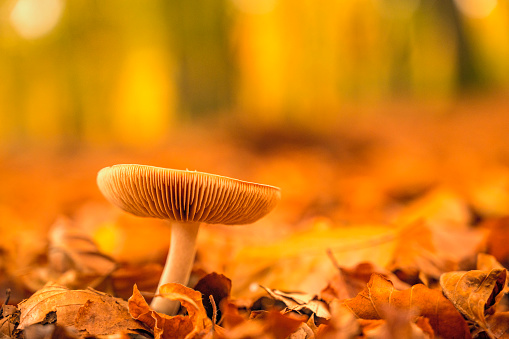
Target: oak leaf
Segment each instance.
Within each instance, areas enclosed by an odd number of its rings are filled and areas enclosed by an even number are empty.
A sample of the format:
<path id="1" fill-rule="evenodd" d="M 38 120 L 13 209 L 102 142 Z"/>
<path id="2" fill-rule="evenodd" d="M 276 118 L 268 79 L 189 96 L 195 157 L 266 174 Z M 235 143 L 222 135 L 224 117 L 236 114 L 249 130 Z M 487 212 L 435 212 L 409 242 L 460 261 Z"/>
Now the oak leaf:
<path id="1" fill-rule="evenodd" d="M 383 319 L 383 309 L 389 306 L 407 311 L 414 312 L 416 316 L 423 316 L 427 318 L 436 335 L 446 338 L 471 338 L 471 336 L 466 322 L 452 303 L 439 292 L 428 288 L 421 284 L 415 285 L 406 290 L 400 291 L 396 290 L 391 282 L 381 275 L 376 273 L 372 276 L 365 289 L 354 298 L 346 300 L 343 303 L 355 316 L 361 319 Z"/>
<path id="2" fill-rule="evenodd" d="M 474 270 L 466 272 L 461 271 L 444 273 L 439 280 L 444 294 L 464 316 L 482 331 L 486 332 L 491 338 L 495 337 L 491 330 L 491 325 L 487 322 L 487 317 L 494 314 L 497 304 L 503 296 L 502 292 L 506 286 L 507 272 L 505 269 L 494 269 L 487 271 Z"/>
<path id="3" fill-rule="evenodd" d="M 164 339 L 183 338 L 187 339 L 203 337 L 212 331 L 212 322 L 208 318 L 202 303 L 202 296 L 200 292 L 194 290 L 179 284 L 173 283 L 160 286 L 160 294 L 168 299 L 180 301 L 181 305 L 187 309 L 188 316 L 176 315 L 178 316 L 169 316 L 165 314 L 159 313 L 151 309 L 141 294 L 136 285 L 134 285 L 133 294 L 128 300 L 129 312 L 133 318 L 140 321 L 153 331 L 154 339 Z"/>

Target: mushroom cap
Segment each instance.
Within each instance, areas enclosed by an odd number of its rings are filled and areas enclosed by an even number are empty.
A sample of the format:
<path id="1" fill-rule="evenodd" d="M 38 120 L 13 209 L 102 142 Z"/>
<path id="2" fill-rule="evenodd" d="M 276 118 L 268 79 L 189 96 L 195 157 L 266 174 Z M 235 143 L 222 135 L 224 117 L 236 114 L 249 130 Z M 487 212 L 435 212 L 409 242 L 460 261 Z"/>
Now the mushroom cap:
<path id="1" fill-rule="evenodd" d="M 276 187 L 243 181 L 222 176 L 193 171 L 169 169 L 151 166 L 132 164 L 121 164 L 101 169 L 98 173 L 97 182 L 99 188 L 103 194 L 111 203 L 132 214 L 143 217 L 151 217 L 174 220 L 181 222 L 202 222 L 213 224 L 237 225 L 252 223 L 263 217 L 272 210 L 280 199 L 280 189 Z"/>

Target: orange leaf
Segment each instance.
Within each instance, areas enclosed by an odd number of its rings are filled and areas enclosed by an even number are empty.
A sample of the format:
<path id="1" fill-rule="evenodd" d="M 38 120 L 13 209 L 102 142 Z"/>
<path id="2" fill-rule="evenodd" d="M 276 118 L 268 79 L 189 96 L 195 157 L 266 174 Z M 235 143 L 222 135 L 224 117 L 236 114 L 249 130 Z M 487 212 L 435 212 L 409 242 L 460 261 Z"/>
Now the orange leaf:
<path id="1" fill-rule="evenodd" d="M 128 299 L 129 311 L 133 318 L 140 321 L 153 331 L 155 339 L 162 339 L 185 338 L 187 339 L 200 337 L 211 331 L 212 325 L 210 319 L 208 319 L 201 300 L 201 293 L 179 284 L 166 284 L 160 287 L 160 292 L 163 296 L 173 300 L 179 300 L 183 306 L 187 309 L 189 316 L 170 316 L 153 311 L 149 306 L 139 291 L 135 284 L 132 297 Z"/>
<path id="2" fill-rule="evenodd" d="M 417 316 L 423 316 L 429 319 L 430 324 L 437 336 L 448 338 L 471 338 L 471 336 L 466 322 L 452 303 L 439 292 L 428 288 L 421 284 L 415 285 L 408 289 L 403 291 L 399 291 L 395 289 L 392 283 L 380 274 L 375 273 L 372 276 L 366 288 L 354 298 L 344 301 L 343 305 L 349 309 L 356 317 L 363 319 L 382 319 L 384 313 L 383 309 L 388 306 L 412 312 Z"/>
<path id="3" fill-rule="evenodd" d="M 466 272 L 449 272 L 442 275 L 440 279 L 440 283 L 444 294 L 466 318 L 470 320 L 487 333 L 491 334 L 490 326 L 487 322 L 486 317 L 490 315 L 494 314 L 496 306 L 504 294 L 500 292 L 505 288 L 507 276 L 507 271 L 504 269 L 493 269 L 490 271 L 484 271 L 474 270 Z"/>
<path id="4" fill-rule="evenodd" d="M 24 329 L 34 324 L 55 321 L 58 326 L 74 326 L 79 330 L 92 336 L 114 334 L 121 332 L 130 332 L 134 333 L 145 330 L 142 326 L 131 318 L 128 313 L 125 301 L 92 289 L 82 290 L 71 290 L 49 282 L 44 288 L 38 291 L 29 298 L 18 304 L 20 314 L 19 329 Z"/>

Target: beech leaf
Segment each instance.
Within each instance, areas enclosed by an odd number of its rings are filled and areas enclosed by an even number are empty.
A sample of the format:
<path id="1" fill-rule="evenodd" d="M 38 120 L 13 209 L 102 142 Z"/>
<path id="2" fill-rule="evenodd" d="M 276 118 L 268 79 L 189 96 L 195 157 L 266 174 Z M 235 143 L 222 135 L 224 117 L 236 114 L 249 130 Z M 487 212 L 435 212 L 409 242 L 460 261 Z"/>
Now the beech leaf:
<path id="1" fill-rule="evenodd" d="M 342 304 L 346 307 L 357 317 L 361 319 L 383 319 L 384 309 L 389 306 L 411 312 L 414 312 L 415 316 L 423 316 L 427 318 L 436 335 L 445 338 L 471 338 L 467 324 L 463 317 L 449 300 L 438 291 L 430 289 L 421 284 L 415 285 L 406 290 L 400 291 L 396 290 L 391 282 L 380 274 L 374 273 L 367 285 L 367 287 L 354 298 L 345 300 Z"/>
<path id="2" fill-rule="evenodd" d="M 494 269 L 487 271 L 474 270 L 466 272 L 461 271 L 444 273 L 439 280 L 444 294 L 465 317 L 492 336 L 489 324 L 486 322 L 486 316 L 494 314 L 496 306 L 502 297 L 502 292 L 506 284 L 507 272 L 505 269 Z"/>
<path id="3" fill-rule="evenodd" d="M 20 319 L 18 329 L 24 329 L 34 324 L 55 322 L 59 326 L 73 326 L 88 335 L 102 335 L 115 334 L 123 332 L 137 333 L 146 329 L 131 318 L 127 310 L 127 303 L 123 300 L 92 289 L 82 290 L 71 290 L 53 283 L 48 283 L 45 287 L 33 294 L 30 298 L 19 303 Z"/>

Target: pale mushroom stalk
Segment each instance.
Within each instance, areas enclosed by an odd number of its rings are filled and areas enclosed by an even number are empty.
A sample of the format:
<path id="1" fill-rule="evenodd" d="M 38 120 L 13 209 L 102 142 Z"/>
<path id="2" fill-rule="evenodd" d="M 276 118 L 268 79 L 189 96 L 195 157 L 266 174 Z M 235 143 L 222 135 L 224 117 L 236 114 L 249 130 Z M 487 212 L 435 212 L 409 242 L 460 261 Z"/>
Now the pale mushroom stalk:
<path id="1" fill-rule="evenodd" d="M 200 224 L 199 222 L 189 222 L 184 224 L 179 222 L 173 221 L 171 224 L 171 241 L 166 263 L 159 282 L 156 294 L 157 295 L 161 286 L 167 283 L 179 283 L 185 285 L 188 283 L 194 260 L 196 249 L 196 239 Z M 153 310 L 170 315 L 174 315 L 178 312 L 179 302 L 156 296 L 152 301 L 150 306 Z"/>

